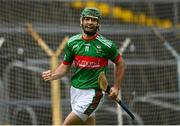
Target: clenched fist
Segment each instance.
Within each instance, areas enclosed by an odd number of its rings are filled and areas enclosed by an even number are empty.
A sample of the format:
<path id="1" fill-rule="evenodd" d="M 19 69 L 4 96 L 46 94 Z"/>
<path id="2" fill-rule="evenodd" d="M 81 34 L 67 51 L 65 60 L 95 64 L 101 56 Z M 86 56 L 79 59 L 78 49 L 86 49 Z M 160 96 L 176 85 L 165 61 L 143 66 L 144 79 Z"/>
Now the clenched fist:
<path id="1" fill-rule="evenodd" d="M 46 81 L 51 80 L 52 72 L 51 70 L 48 70 L 42 73 L 42 78 Z"/>

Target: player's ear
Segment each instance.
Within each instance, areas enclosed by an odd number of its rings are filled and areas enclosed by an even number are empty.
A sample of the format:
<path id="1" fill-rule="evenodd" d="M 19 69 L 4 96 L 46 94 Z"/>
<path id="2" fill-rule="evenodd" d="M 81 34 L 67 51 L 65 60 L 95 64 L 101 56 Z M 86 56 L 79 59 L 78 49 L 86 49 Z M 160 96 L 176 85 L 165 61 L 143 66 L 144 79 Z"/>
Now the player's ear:
<path id="1" fill-rule="evenodd" d="M 101 26 L 101 24 L 99 22 L 98 25 L 99 29 Z"/>
<path id="2" fill-rule="evenodd" d="M 99 32 L 101 25 L 98 23 L 97 28 Z"/>
<path id="3" fill-rule="evenodd" d="M 80 26 L 82 26 L 82 17 L 80 17 Z"/>

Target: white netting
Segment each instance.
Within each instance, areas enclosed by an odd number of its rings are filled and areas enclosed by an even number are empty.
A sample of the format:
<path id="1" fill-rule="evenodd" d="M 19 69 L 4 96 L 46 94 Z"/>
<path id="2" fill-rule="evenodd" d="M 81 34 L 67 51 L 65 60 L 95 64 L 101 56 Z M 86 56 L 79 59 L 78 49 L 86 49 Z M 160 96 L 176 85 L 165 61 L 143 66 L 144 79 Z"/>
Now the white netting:
<path id="1" fill-rule="evenodd" d="M 56 118 L 52 116 L 51 97 L 51 87 L 49 82 L 44 82 L 41 77 L 41 72 L 50 68 L 51 57 L 37 44 L 37 42 L 27 30 L 27 24 L 32 24 L 33 30 L 39 34 L 52 52 L 56 51 L 59 45 L 65 37 L 81 32 L 79 25 L 79 19 L 81 10 L 85 7 L 90 6 L 94 6 L 98 8 L 102 11 L 102 18 L 100 32 L 105 36 L 115 42 L 119 48 L 122 47 L 128 38 L 130 42 L 124 50 L 123 55 L 126 65 L 126 71 L 121 93 L 122 99 L 129 108 L 136 116 L 136 119 L 133 123 L 125 112 L 119 114 L 116 104 L 106 96 L 104 105 L 98 112 L 96 116 L 97 120 L 97 124 L 103 125 L 130 124 L 180 124 L 180 92 L 180 43 L 179 31 L 180 21 L 180 2 L 176 1 L 174 2 L 166 0 L 151 0 L 147 1 L 141 0 L 124 0 L 120 1 L 112 0 L 89 1 L 57 0 L 1 0 L 0 3 L 0 124 L 40 124 L 53 124 L 52 118 Z M 71 110 L 70 105 L 69 92 L 71 72 L 61 80 L 60 93 L 61 91 L 61 103 L 60 110 L 62 114 L 62 121 Z M 112 86 L 113 82 L 113 65 L 109 64 L 108 81 Z M 58 57 L 58 63 L 62 61 L 63 53 Z"/>

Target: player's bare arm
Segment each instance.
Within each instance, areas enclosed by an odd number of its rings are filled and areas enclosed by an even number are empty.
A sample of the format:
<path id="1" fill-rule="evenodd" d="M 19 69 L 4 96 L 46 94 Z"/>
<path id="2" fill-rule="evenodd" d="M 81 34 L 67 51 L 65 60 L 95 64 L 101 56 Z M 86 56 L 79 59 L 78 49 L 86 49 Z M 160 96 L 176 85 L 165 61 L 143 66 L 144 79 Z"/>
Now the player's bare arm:
<path id="1" fill-rule="evenodd" d="M 119 94 L 119 90 L 121 89 L 122 82 L 124 75 L 125 69 L 125 65 L 123 60 L 121 60 L 116 63 L 115 64 L 115 79 L 113 87 L 112 86 L 111 91 L 109 95 L 113 100 L 116 99 Z"/>
<path id="2" fill-rule="evenodd" d="M 56 68 L 54 72 L 50 70 L 48 70 L 42 73 L 42 78 L 46 81 L 50 80 L 54 80 L 58 79 L 62 77 L 69 71 L 70 67 L 70 65 L 64 65 L 63 63 L 61 64 Z"/>

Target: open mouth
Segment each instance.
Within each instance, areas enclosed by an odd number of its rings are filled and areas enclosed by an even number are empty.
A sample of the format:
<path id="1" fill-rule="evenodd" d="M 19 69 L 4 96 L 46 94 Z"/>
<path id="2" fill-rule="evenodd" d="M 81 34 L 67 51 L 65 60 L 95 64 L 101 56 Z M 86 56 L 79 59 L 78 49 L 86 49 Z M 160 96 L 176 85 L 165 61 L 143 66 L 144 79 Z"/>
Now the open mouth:
<path id="1" fill-rule="evenodd" d="M 85 28 L 88 30 L 94 30 L 94 27 L 92 26 L 86 26 Z"/>
<path id="2" fill-rule="evenodd" d="M 84 32 L 89 35 L 93 35 L 97 32 L 97 28 L 95 26 L 91 25 L 84 25 L 83 28 Z"/>

